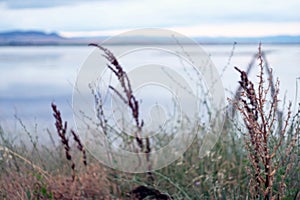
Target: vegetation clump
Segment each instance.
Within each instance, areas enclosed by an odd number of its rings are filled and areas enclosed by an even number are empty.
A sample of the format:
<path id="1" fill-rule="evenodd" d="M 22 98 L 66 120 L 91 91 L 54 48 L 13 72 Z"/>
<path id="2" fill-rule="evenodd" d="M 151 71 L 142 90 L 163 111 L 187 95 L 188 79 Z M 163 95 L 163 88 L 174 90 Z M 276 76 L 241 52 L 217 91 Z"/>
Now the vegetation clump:
<path id="1" fill-rule="evenodd" d="M 250 80 L 248 72 L 235 67 L 240 75 L 240 89 L 237 90 L 235 99 L 229 99 L 228 112 L 230 108 L 236 115 L 227 114 L 225 124 L 219 140 L 213 149 L 203 158 L 199 158 L 197 140 L 193 143 L 180 159 L 162 169 L 153 171 L 149 163 L 148 168 L 149 172 L 144 174 L 130 174 L 105 167 L 93 158 L 76 132 L 72 129 L 68 130 L 67 123 L 63 121 L 62 114 L 54 103 L 51 104 L 56 132 L 48 131 L 53 143 L 49 146 L 42 145 L 26 130 L 32 144 L 32 148 L 22 142 L 16 143 L 8 137 L 7 132 L 0 127 L 0 199 L 163 199 L 295 199 L 300 198 L 300 164 L 299 160 L 300 112 L 292 113 L 292 106 L 290 102 L 285 110 L 279 110 L 279 79 L 274 84 L 271 70 L 266 66 L 265 57 L 259 45 L 259 51 L 256 55 L 259 67 L 258 84 Z M 109 87 L 128 107 L 132 114 L 136 127 L 134 139 L 137 150 L 144 153 L 148 160 L 152 148 L 149 137 L 143 138 L 141 132 L 144 124 L 139 115 L 139 104 L 131 88 L 130 81 L 123 68 L 113 54 L 107 49 L 95 44 L 91 44 L 104 52 L 104 56 L 108 62 L 108 67 L 118 79 L 121 86 L 122 92 L 111 86 Z M 92 89 L 97 109 L 97 116 L 99 123 L 106 135 L 110 134 L 106 125 L 107 120 L 103 108 L 101 95 Z M 57 145 L 53 138 L 55 134 L 61 142 Z M 269 75 L 267 79 L 264 70 Z"/>

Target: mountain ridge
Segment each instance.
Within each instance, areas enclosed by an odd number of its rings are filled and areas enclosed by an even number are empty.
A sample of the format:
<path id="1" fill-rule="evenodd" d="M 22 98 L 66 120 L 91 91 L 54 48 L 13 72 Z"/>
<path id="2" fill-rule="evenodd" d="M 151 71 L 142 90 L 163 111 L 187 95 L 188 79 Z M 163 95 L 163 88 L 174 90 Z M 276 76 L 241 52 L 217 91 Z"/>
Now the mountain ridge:
<path id="1" fill-rule="evenodd" d="M 40 45 L 85 45 L 91 43 L 100 43 L 111 36 L 85 37 L 67 38 L 60 35 L 54 32 L 48 33 L 41 31 L 32 30 L 28 31 L 23 31 L 17 30 L 15 31 L 0 32 L 0 46 L 7 46 Z M 264 43 L 277 44 L 300 44 L 300 35 L 290 36 L 292 35 L 279 35 L 275 36 L 251 37 L 190 37 L 199 43 L 206 44 L 231 44 L 235 42 L 242 44 L 250 44 L 254 43 L 256 44 L 260 42 Z M 147 37 L 136 36 L 138 37 L 131 37 L 126 39 L 122 38 L 115 43 L 117 44 L 142 44 L 148 42 Z M 155 41 L 160 44 L 164 43 L 169 44 L 170 40 L 166 40 L 162 37 L 158 37 L 154 38 L 151 38 L 151 42 Z"/>

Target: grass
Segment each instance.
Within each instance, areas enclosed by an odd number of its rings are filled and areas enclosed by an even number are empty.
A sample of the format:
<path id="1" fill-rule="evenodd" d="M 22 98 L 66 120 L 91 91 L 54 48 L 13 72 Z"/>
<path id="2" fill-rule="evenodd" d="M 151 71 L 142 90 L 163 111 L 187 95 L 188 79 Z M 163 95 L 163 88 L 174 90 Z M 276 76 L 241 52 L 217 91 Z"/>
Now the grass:
<path id="1" fill-rule="evenodd" d="M 248 78 L 247 73 L 239 68 L 235 68 L 241 76 L 240 85 L 236 98 L 230 100 L 228 109 L 233 109 L 235 115 L 227 113 L 224 127 L 219 140 L 212 150 L 203 158 L 199 158 L 198 145 L 196 140 L 180 158 L 170 165 L 159 170 L 152 171 L 150 163 L 148 167 L 150 173 L 132 174 L 118 171 L 104 166 L 92 157 L 83 145 L 75 131 L 67 127 L 67 122 L 63 122 L 63 117 L 56 105 L 52 104 L 56 132 L 49 132 L 53 142 L 48 146 L 44 146 L 26 130 L 30 139 L 31 146 L 22 142 L 15 143 L 4 129 L 0 128 L 0 168 L 0 199 L 287 199 L 300 199 L 300 164 L 299 160 L 300 108 L 298 104 L 298 112 L 292 113 L 292 105 L 290 104 L 283 110 L 279 110 L 279 81 L 274 83 L 271 71 L 265 67 L 263 53 L 260 48 L 257 57 L 259 62 L 258 75 L 258 85 Z M 115 74 L 119 80 L 124 92 L 119 92 L 114 87 L 109 88 L 118 95 L 131 111 L 137 127 L 133 142 L 137 150 L 145 153 L 146 160 L 150 161 L 148 153 L 154 148 L 149 139 L 140 137 L 143 123 L 139 116 L 138 102 L 131 90 L 130 83 L 126 73 L 109 50 L 94 44 L 101 49 L 109 62 L 109 67 Z M 101 97 L 93 90 L 98 110 L 98 118 L 102 129 L 108 132 L 105 115 L 103 111 Z M 53 139 L 56 134 L 60 140 L 59 144 Z M 263 72 L 267 71 L 269 77 Z"/>

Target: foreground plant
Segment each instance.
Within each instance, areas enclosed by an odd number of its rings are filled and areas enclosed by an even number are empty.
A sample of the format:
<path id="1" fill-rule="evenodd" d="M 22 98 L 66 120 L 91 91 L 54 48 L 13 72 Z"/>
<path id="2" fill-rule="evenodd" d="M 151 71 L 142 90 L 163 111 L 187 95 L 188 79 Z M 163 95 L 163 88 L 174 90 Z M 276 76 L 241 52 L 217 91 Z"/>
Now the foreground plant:
<path id="1" fill-rule="evenodd" d="M 285 119 L 281 122 L 278 113 L 279 80 L 277 80 L 274 86 L 275 90 L 271 91 L 273 81 L 271 77 L 266 81 L 264 77 L 264 65 L 262 55 L 261 46 L 259 46 L 258 58 L 260 71 L 258 77 L 259 81 L 256 89 L 253 82 L 249 80 L 246 72 L 234 67 L 240 74 L 241 79 L 239 82 L 242 89 L 240 97 L 234 105 L 241 114 L 243 118 L 244 124 L 247 130 L 245 134 L 245 142 L 248 153 L 250 164 L 248 171 L 250 178 L 249 185 L 252 198 L 261 198 L 268 199 L 283 198 L 286 188 L 285 179 L 292 167 L 296 155 L 293 153 L 299 134 L 299 112 L 293 119 L 293 123 L 291 123 L 292 114 L 291 111 L 291 103 L 289 103 Z M 288 129 L 292 125 L 294 129 Z M 267 73 L 272 74 L 271 70 Z M 281 123 L 283 123 L 282 128 Z"/>
<path id="2" fill-rule="evenodd" d="M 144 124 L 143 120 L 140 120 L 140 116 L 139 103 L 134 94 L 131 85 L 130 80 L 127 74 L 119 63 L 117 59 L 112 52 L 105 48 L 99 45 L 95 44 L 90 44 L 91 46 L 95 46 L 104 52 L 104 56 L 109 63 L 107 66 L 113 73 L 118 79 L 123 91 L 119 92 L 117 89 L 110 85 L 109 88 L 111 90 L 116 94 L 131 111 L 132 116 L 135 122 L 136 129 L 134 132 L 134 136 L 136 143 L 139 148 L 138 152 L 139 151 L 145 153 L 148 164 L 149 162 L 148 167 L 150 178 L 153 179 L 153 175 L 149 172 L 152 170 L 150 162 L 150 154 L 151 150 L 149 137 L 142 138 L 141 134 Z M 105 118 L 103 109 L 102 108 L 102 101 L 98 102 L 101 100 L 101 96 L 95 96 L 95 92 L 92 90 L 94 94 L 97 106 L 101 108 L 101 112 L 97 115 L 100 122 L 103 122 Z M 106 127 L 101 127 L 104 129 Z"/>
<path id="3" fill-rule="evenodd" d="M 64 148 L 65 156 L 67 160 L 71 163 L 72 179 L 70 179 L 67 177 L 57 177 L 53 182 L 49 184 L 50 191 L 52 191 L 53 197 L 56 199 L 84 199 L 88 198 L 97 199 L 111 199 L 109 195 L 109 186 L 111 186 L 107 178 L 107 174 L 99 164 L 95 164 L 91 163 L 87 164 L 87 156 L 85 148 L 79 136 L 75 132 L 74 130 L 70 129 L 70 135 L 67 134 L 67 124 L 66 120 L 63 124 L 61 113 L 57 107 L 53 102 L 51 105 L 53 111 L 53 115 L 55 119 L 55 125 L 57 133 L 61 141 L 61 143 Z M 85 167 L 84 172 L 76 171 L 76 166 L 74 158 L 74 151 L 71 155 L 71 148 L 72 146 L 69 139 L 70 136 L 72 136 L 77 147 L 77 148 L 82 155 L 82 162 Z"/>
<path id="4" fill-rule="evenodd" d="M 71 163 L 72 175 L 72 179 L 74 182 L 75 176 L 75 163 L 72 159 L 71 153 L 70 152 L 71 148 L 69 143 L 69 139 L 67 136 L 67 124 L 66 120 L 63 124 L 63 122 L 60 111 L 58 110 L 56 105 L 53 102 L 51 105 L 53 111 L 53 115 L 56 121 L 55 122 L 55 126 L 57 130 L 58 136 L 60 137 L 63 147 L 64 145 L 66 159 L 70 161 L 72 164 Z M 83 162 L 84 165 L 87 166 L 87 161 L 86 152 L 79 137 L 75 132 L 75 131 L 71 129 L 71 131 L 70 131 L 73 136 L 74 141 L 77 143 L 77 147 L 80 152 L 82 152 Z"/>
<path id="5" fill-rule="evenodd" d="M 116 58 L 111 51 L 97 44 L 90 44 L 90 46 L 94 46 L 101 50 L 104 54 L 103 56 L 108 62 L 107 66 L 108 68 L 118 80 L 122 89 L 121 91 L 110 85 L 109 88 L 112 92 L 116 94 L 119 99 L 128 107 L 130 111 L 135 124 L 134 137 L 135 145 L 138 147 L 133 150 L 137 153 L 142 153 L 145 155 L 147 163 L 147 185 L 150 185 L 150 187 L 142 185 L 138 187 L 127 193 L 131 198 L 138 199 L 143 199 L 147 197 L 155 198 L 160 199 L 169 199 L 169 196 L 161 193 L 161 192 L 153 188 L 154 176 L 152 172 L 152 167 L 150 159 L 150 154 L 152 149 L 150 142 L 150 138 L 147 136 L 142 137 L 142 129 L 144 125 L 144 121 L 140 117 L 140 106 L 138 101 L 132 89 L 131 83 L 129 78 L 127 74 Z M 105 135 L 107 136 L 107 120 L 104 112 L 103 105 L 102 97 L 100 93 L 95 91 L 95 89 L 91 88 L 94 97 L 97 110 L 97 117 L 100 123 L 100 125 Z M 136 154 L 139 160 L 141 166 L 141 160 L 138 154 Z"/>

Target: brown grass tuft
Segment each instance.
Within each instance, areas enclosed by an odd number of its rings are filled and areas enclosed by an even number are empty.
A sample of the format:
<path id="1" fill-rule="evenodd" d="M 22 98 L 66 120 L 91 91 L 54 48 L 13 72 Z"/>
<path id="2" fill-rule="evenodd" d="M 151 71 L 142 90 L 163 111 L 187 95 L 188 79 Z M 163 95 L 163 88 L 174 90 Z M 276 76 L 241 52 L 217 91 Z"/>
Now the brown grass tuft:
<path id="1" fill-rule="evenodd" d="M 283 123 L 283 127 L 276 131 L 278 123 L 276 116 L 278 109 L 279 80 L 278 79 L 272 92 L 271 89 L 273 79 L 269 78 L 266 86 L 264 77 L 262 51 L 261 53 L 261 46 L 259 46 L 258 58 L 260 71 L 258 77 L 259 80 L 257 88 L 255 88 L 253 82 L 249 80 L 246 72 L 236 67 L 234 68 L 241 74 L 241 81 L 239 81 L 242 90 L 238 102 L 233 103 L 235 106 L 242 115 L 247 131 L 245 139 L 246 148 L 248 152 L 251 165 L 251 169 L 249 170 L 250 180 L 250 191 L 252 194 L 252 198 L 258 198 L 271 199 L 283 196 L 284 180 L 291 166 L 286 165 L 286 160 L 292 158 L 291 152 L 296 143 L 298 131 L 293 132 L 290 140 L 287 140 L 287 134 L 291 116 L 291 102 L 287 109 L 287 115 Z M 279 175 L 278 170 L 284 168 L 284 172 Z M 280 181 L 276 180 L 278 176 L 282 176 Z M 273 74 L 270 70 L 268 73 Z M 279 181 L 280 185 L 277 184 Z"/>
<path id="2" fill-rule="evenodd" d="M 86 171 L 82 172 L 77 175 L 75 180 L 69 178 L 64 176 L 53 177 L 53 181 L 49 185 L 48 189 L 53 195 L 54 199 L 67 199 L 65 200 L 72 199 L 112 199 L 110 193 L 110 183 L 107 178 L 106 172 L 104 170 L 100 165 L 96 164 L 91 165 L 87 166 Z"/>

